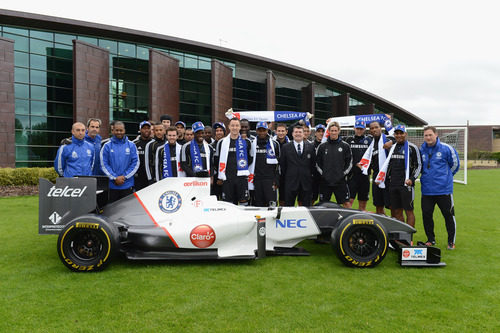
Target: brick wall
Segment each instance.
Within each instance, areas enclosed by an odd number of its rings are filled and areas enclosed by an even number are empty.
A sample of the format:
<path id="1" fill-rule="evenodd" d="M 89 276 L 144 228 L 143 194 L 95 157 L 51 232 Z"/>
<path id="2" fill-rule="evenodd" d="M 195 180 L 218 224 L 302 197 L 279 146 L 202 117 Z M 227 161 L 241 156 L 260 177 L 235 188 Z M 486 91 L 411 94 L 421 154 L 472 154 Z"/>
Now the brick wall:
<path id="1" fill-rule="evenodd" d="M 102 120 L 101 130 L 100 134 L 104 137 L 108 137 L 109 125 L 109 52 L 106 50 L 91 44 L 77 40 L 73 40 L 73 120 L 81 122 L 85 124 L 89 118 L 98 118 Z"/>
<path id="2" fill-rule="evenodd" d="M 162 52 L 150 48 L 149 53 L 149 111 L 149 117 L 154 121 L 159 121 L 160 116 L 164 114 L 170 115 L 174 123 L 179 120 L 179 60 L 172 57 Z"/>
<path id="3" fill-rule="evenodd" d="M 12 40 L 0 37 L 0 167 L 15 167 L 15 106 L 14 83 L 14 41 Z"/>
<path id="4" fill-rule="evenodd" d="M 232 69 L 221 62 L 214 59 L 212 61 L 212 80 L 211 78 L 212 86 L 212 123 L 222 121 L 227 124 L 227 119 L 225 116 L 225 112 L 232 107 L 233 89 L 233 84 Z"/>

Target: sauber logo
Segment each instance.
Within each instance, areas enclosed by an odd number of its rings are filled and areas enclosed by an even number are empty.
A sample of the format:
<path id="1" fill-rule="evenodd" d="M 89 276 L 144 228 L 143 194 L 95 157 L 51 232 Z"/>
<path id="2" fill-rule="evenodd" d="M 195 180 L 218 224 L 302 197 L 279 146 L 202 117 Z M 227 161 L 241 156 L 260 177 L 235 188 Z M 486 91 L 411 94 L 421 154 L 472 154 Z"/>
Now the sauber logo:
<path id="1" fill-rule="evenodd" d="M 49 192 L 46 197 L 81 197 L 85 191 L 87 187 L 86 185 L 83 189 L 81 188 L 71 188 L 67 186 L 64 188 L 57 188 L 54 186 L 52 186 L 49 191 Z"/>
<path id="2" fill-rule="evenodd" d="M 206 248 L 210 246 L 215 242 L 216 236 L 214 230 L 208 225 L 200 225 L 191 230 L 190 237 L 191 243 L 195 246 L 199 248 Z"/>
<path id="3" fill-rule="evenodd" d="M 194 186 L 192 187 L 203 186 L 207 186 L 208 184 L 208 182 L 204 182 L 196 181 L 197 180 L 190 182 L 186 182 L 184 183 L 184 187 L 189 187 Z"/>
<path id="4" fill-rule="evenodd" d="M 405 249 L 403 252 L 403 256 L 404 258 L 408 258 L 410 255 L 410 251 L 409 251 Z"/>

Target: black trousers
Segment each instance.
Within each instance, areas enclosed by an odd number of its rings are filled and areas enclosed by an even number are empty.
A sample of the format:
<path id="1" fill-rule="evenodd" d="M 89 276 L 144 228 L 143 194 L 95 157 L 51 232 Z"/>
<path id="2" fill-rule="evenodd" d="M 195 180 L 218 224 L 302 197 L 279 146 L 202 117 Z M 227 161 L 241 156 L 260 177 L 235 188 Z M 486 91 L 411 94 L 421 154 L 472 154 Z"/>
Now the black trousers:
<path id="1" fill-rule="evenodd" d="M 259 180 L 254 178 L 254 198 L 253 205 L 257 207 L 269 207 L 269 202 L 277 202 L 277 195 L 276 191 L 273 187 L 274 181 L 273 179 L 263 179 Z"/>
<path id="2" fill-rule="evenodd" d="M 455 243 L 456 231 L 456 221 L 455 219 L 453 198 L 452 193 L 448 195 L 422 195 L 421 199 L 421 203 L 424 229 L 427 236 L 428 241 L 435 241 L 434 226 L 433 214 L 435 205 L 438 205 L 445 220 L 445 223 L 448 235 L 448 243 Z"/>
<path id="3" fill-rule="evenodd" d="M 116 201 L 125 197 L 134 192 L 134 188 L 132 187 L 128 189 L 110 189 L 109 198 L 109 203 Z"/>
<path id="4" fill-rule="evenodd" d="M 285 195 L 285 206 L 295 206 L 295 202 L 296 198 L 299 202 L 301 202 L 303 206 L 309 206 L 311 205 L 312 197 L 312 190 L 307 191 L 303 189 L 299 186 L 298 190 L 291 191 L 287 189 Z"/>

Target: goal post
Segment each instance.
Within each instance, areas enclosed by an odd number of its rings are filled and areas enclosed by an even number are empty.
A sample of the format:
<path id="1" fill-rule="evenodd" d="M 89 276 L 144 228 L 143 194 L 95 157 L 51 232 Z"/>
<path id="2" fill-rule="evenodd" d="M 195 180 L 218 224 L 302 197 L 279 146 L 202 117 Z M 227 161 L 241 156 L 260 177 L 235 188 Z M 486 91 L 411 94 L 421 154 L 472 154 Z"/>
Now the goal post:
<path id="1" fill-rule="evenodd" d="M 436 126 L 438 136 L 442 142 L 446 143 L 455 148 L 458 153 L 460 162 L 460 168 L 454 177 L 454 182 L 463 184 L 467 184 L 467 174 L 468 134 L 468 129 L 466 126 L 460 127 L 450 127 L 444 126 L 440 127 Z M 423 127 L 407 127 L 407 134 L 408 132 L 407 140 L 420 148 L 424 141 L 423 138 Z M 354 135 L 354 129 L 350 127 L 342 127 L 340 136 L 345 137 Z"/>

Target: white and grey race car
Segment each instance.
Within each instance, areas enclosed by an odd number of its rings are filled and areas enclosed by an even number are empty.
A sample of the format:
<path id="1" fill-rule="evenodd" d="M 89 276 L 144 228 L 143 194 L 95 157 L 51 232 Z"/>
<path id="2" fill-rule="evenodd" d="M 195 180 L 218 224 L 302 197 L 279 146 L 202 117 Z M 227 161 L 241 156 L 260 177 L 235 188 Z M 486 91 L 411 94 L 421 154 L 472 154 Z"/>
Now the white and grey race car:
<path id="1" fill-rule="evenodd" d="M 319 236 L 326 237 L 331 243 L 340 260 L 348 266 L 359 267 L 373 267 L 380 263 L 387 253 L 390 242 L 409 244 L 415 229 L 395 219 L 367 212 L 344 208 L 333 203 L 325 203 L 312 207 L 277 207 L 269 208 L 243 207 L 220 201 L 210 194 L 210 180 L 206 178 L 167 178 L 118 201 L 96 208 L 100 192 L 96 178 L 88 177 L 58 178 L 55 184 L 40 178 L 39 234 L 58 234 L 57 249 L 62 263 L 74 271 L 91 271 L 102 270 L 118 252 L 131 260 L 250 259 L 261 258 L 267 255 L 308 255 L 307 251 L 294 247 L 302 240 Z M 107 179 L 99 179 L 100 183 L 107 184 Z"/>

